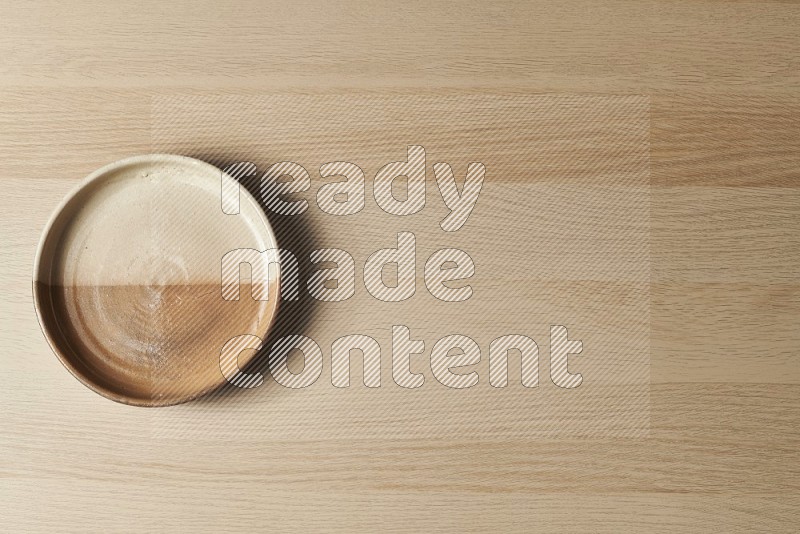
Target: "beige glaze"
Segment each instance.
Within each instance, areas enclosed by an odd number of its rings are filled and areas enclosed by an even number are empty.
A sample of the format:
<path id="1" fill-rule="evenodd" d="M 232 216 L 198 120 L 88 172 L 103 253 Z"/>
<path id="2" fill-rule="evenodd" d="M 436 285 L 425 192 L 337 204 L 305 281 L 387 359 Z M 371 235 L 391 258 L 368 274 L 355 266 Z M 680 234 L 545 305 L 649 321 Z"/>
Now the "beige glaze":
<path id="1" fill-rule="evenodd" d="M 221 170 L 203 162 L 179 156 L 151 155 L 121 160 L 94 173 L 59 207 L 45 230 L 37 254 L 34 277 L 34 298 L 40 323 L 51 346 L 67 368 L 88 387 L 116 401 L 144 406 L 169 405 L 191 400 L 225 382 L 219 366 L 220 350 L 228 339 L 245 333 L 265 337 L 277 309 L 276 279 L 266 301 L 254 301 L 248 286 L 242 288 L 239 301 L 223 300 L 220 285 L 220 260 L 226 252 L 239 248 L 276 248 L 275 238 L 263 212 L 249 193 L 241 190 L 239 215 L 224 214 L 220 202 Z M 242 353 L 240 366 L 253 356 Z"/>

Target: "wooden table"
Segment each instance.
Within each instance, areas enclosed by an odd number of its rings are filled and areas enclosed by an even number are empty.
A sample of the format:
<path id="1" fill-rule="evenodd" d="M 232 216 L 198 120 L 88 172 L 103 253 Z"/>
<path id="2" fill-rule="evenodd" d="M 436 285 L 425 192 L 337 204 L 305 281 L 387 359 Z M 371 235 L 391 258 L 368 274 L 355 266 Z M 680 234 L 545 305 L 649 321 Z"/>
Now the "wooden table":
<path id="1" fill-rule="evenodd" d="M 325 531 L 637 531 L 794 532 L 800 520 L 800 113 L 800 5 L 790 2 L 701 2 L 446 2 L 362 3 L 159 2 L 130 4 L 42 2 L 0 6 L 0 174 L 3 180 L 0 321 L 5 379 L 0 398 L 0 529 L 11 532 L 320 530 Z M 381 420 L 359 381 L 344 394 L 328 385 L 277 401 L 265 391 L 163 411 L 120 406 L 86 390 L 63 369 L 44 341 L 31 306 L 31 267 L 40 231 L 60 199 L 87 173 L 115 159 L 156 150 L 182 153 L 221 164 L 235 158 L 260 158 L 258 165 L 294 155 L 312 170 L 338 153 L 373 176 L 382 162 L 404 159 L 406 144 L 421 143 L 433 157 L 450 159 L 460 180 L 472 155 L 487 161 L 486 207 L 472 234 L 419 233 L 428 248 L 460 245 L 491 257 L 509 227 L 490 191 L 537 186 L 536 176 L 495 170 L 536 139 L 537 123 L 525 124 L 527 107 L 568 97 L 595 110 L 629 110 L 619 119 L 645 131 L 646 174 L 637 174 L 636 190 L 646 195 L 649 212 L 638 235 L 647 236 L 646 279 L 605 278 L 574 296 L 586 299 L 630 280 L 646 288 L 647 377 L 646 429 L 639 435 L 517 435 L 507 429 L 473 436 L 458 424 L 451 435 L 436 434 L 437 425 L 402 427 L 392 417 Z M 390 245 L 398 224 L 384 225 L 374 205 L 361 226 L 332 221 L 320 244 L 353 242 L 361 267 L 370 250 Z M 346 325 L 321 312 L 304 327 L 321 335 L 327 359 L 330 335 L 391 324 L 392 313 L 370 302 L 358 277 L 356 301 Z M 470 327 L 483 345 L 523 324 L 499 304 L 488 313 L 481 306 L 457 308 L 442 328 Z M 305 437 L 291 423 L 345 417 L 344 430 L 360 428 L 353 412 L 364 408 L 370 431 L 311 430 Z M 426 388 L 440 405 L 416 405 L 415 418 L 445 417 L 459 406 L 459 399 Z M 232 414 L 261 426 L 252 434 L 208 431 L 209 412 L 221 423 Z M 474 105 L 507 112 L 512 130 L 496 121 L 485 131 L 467 113 Z M 544 183 L 586 187 L 560 167 L 560 155 Z M 238 122 L 207 123 L 219 113 L 203 99 L 236 107 Z M 427 229 L 446 213 L 434 188 L 423 220 Z M 530 275 L 516 287 L 541 295 L 553 280 Z M 262 124 L 245 113 L 249 105 L 294 122 Z M 422 295 L 405 312 L 425 314 L 432 300 Z M 557 204 L 551 230 L 570 226 Z M 405 402 L 404 398 L 386 386 L 382 403 Z M 561 292 L 543 299 L 555 311 Z M 566 121 L 562 130 L 592 123 Z M 308 407 L 324 407 L 315 420 Z"/>

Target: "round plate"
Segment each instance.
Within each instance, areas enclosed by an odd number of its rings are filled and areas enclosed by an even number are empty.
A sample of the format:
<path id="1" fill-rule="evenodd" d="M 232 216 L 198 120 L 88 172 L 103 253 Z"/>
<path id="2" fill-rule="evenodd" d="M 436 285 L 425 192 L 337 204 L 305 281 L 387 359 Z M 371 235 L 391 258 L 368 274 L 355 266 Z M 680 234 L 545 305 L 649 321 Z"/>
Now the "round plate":
<path id="1" fill-rule="evenodd" d="M 145 155 L 117 161 L 93 173 L 61 203 L 44 230 L 35 258 L 33 286 L 34 301 L 41 328 L 55 353 L 70 372 L 93 391 L 119 402 L 143 406 L 163 406 L 187 401 L 217 388 L 226 381 L 220 368 L 220 353 L 227 340 L 246 333 L 264 339 L 277 313 L 277 275 L 271 281 L 268 300 L 253 300 L 249 284 L 242 283 L 239 300 L 225 300 L 221 290 L 221 258 L 234 249 L 277 249 L 275 235 L 258 203 L 244 188 L 240 188 L 240 212 L 232 216 L 221 211 L 221 170 L 193 158 L 170 155 Z M 254 356 L 253 350 L 239 355 L 240 368 Z"/>

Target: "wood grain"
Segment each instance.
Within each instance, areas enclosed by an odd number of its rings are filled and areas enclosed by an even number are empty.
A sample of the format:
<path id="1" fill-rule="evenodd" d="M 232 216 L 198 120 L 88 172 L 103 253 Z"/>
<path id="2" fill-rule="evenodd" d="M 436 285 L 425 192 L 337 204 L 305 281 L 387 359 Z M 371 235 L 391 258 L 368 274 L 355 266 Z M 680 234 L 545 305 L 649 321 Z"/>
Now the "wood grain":
<path id="1" fill-rule="evenodd" d="M 499 531 L 794 532 L 800 519 L 800 353 L 800 105 L 800 34 L 800 5 L 793 2 L 627 2 L 464 2 L 367 5 L 345 2 L 268 5 L 257 2 L 129 5 L 37 3 L 0 6 L 0 174 L 3 184 L 0 315 L 5 382 L 0 394 L 0 493 L 6 506 L 0 520 L 3 531 L 232 531 L 273 530 Z M 168 140 L 164 123 L 154 130 L 154 105 L 187 94 L 323 99 L 330 98 L 383 99 L 391 116 L 401 115 L 400 101 L 553 94 L 642 95 L 649 99 L 650 241 L 650 430 L 647 438 L 455 439 L 340 438 L 269 439 L 265 430 L 234 440 L 193 430 L 187 439 L 152 436 L 172 416 L 114 404 L 92 394 L 64 371 L 46 345 L 33 313 L 30 289 L 33 256 L 41 228 L 60 199 L 85 175 L 107 162 L 174 143 L 174 150 L 211 159 L 254 154 L 269 160 L 265 145 L 291 152 L 303 140 L 289 136 L 280 146 L 228 124 L 208 131 L 229 131 L 229 150 L 215 153 L 200 138 Z M 369 140 L 380 156 L 402 149 L 382 122 L 357 115 L 367 132 L 318 130 L 314 141 L 331 146 Z M 435 150 L 453 150 L 456 131 L 424 119 L 418 106 L 415 121 L 399 125 L 398 133 Z M 259 397 L 233 396 L 210 408 L 258 414 Z M 503 317 L 475 323 L 477 333 L 505 333 Z M 324 234 L 344 241 L 354 229 L 335 220 Z M 488 154 L 501 154 L 502 140 L 489 136 Z M 271 421 L 242 418 L 267 428 Z M 323 163 L 308 148 L 309 163 Z M 569 184 L 564 172 L 553 184 Z"/>

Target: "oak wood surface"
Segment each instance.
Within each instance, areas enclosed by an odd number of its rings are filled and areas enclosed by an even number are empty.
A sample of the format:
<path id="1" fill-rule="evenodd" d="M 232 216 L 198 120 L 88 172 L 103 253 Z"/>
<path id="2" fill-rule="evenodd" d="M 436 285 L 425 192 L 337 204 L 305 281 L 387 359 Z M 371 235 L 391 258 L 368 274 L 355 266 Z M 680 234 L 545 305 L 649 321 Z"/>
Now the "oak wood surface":
<path id="1" fill-rule="evenodd" d="M 120 4 L 43 2 L 0 5 L 0 161 L 2 220 L 0 323 L 5 380 L 0 393 L 0 527 L 5 531 L 222 531 L 289 530 L 672 532 L 794 532 L 800 522 L 800 72 L 800 5 L 792 1 L 597 2 L 287 3 L 234 2 Z M 442 99 L 457 102 L 489 96 L 527 98 L 537 95 L 637 96 L 647 99 L 649 175 L 644 187 L 649 197 L 649 430 L 646 437 L 561 436 L 548 439 L 412 433 L 410 438 L 312 432 L 303 439 L 289 428 L 270 437 L 269 426 L 292 421 L 292 412 L 318 404 L 333 414 L 339 406 L 370 408 L 364 393 L 300 395 L 285 399 L 275 421 L 257 417 L 269 395 L 241 395 L 161 413 L 113 404 L 85 389 L 63 369 L 45 343 L 33 312 L 30 284 L 33 256 L 42 227 L 61 198 L 92 170 L 124 156 L 164 149 L 215 161 L 236 156 L 274 157 L 264 146 L 296 151 L 313 170 L 339 141 L 346 160 L 377 149 L 369 171 L 416 142 L 455 155 L 454 169 L 463 174 L 473 133 L 463 134 L 467 148 L 452 141 L 461 132 L 436 123 Z M 418 120 L 392 128 L 361 114 L 351 120 L 364 130 L 314 131 L 314 148 L 302 145 L 303 124 L 283 129 L 288 137 L 263 137 L 269 124 L 203 126 L 209 138 L 172 135 L 193 127 L 177 111 L 158 112 L 187 95 L 309 103 L 308 122 L 325 116 L 313 105 L 345 99 L 370 99 L 396 118 L 410 105 Z M 366 214 L 373 235 L 333 218 L 320 234 L 338 244 L 352 241 L 361 261 L 403 225 L 381 226 Z M 511 309 L 498 306 L 499 315 L 477 318 L 454 314 L 446 325 L 466 326 L 485 346 L 492 336 L 510 333 Z M 486 210 L 481 226 L 461 238 L 468 248 L 491 251 L 492 235 L 506 228 Z M 261 425 L 252 433 L 206 433 L 198 426 L 209 413 L 218 418 L 237 413 L 238 424 Z M 514 173 L 504 178 L 488 175 L 484 202 L 493 207 L 490 186 L 523 189 L 537 184 Z M 502 166 L 503 146 L 524 147 L 525 141 L 487 136 L 485 152 Z M 351 323 L 390 324 L 391 311 L 366 307 Z M 427 246 L 457 244 L 460 238 L 422 230 Z M 556 169 L 553 185 L 587 186 Z M 322 320 L 314 327 L 324 337 L 343 325 Z M 437 224 L 435 209 L 433 198 L 423 229 Z M 520 291 L 544 291 L 528 279 Z M 598 324 L 614 325 L 614 317 L 597 317 Z M 437 337 L 425 336 L 427 350 Z"/>

